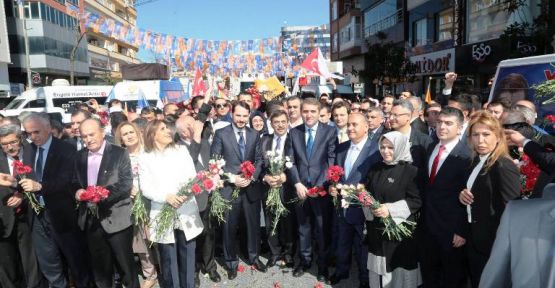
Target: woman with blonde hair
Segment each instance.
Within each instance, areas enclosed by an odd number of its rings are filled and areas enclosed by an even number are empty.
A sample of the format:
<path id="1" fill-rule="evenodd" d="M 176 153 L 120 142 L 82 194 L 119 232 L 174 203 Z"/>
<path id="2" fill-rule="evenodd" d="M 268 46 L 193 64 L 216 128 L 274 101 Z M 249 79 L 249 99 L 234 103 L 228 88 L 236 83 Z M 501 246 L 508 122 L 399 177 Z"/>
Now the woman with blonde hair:
<path id="1" fill-rule="evenodd" d="M 179 282 L 179 287 L 194 287 L 195 261 L 195 238 L 202 232 L 203 227 L 195 197 L 181 196 L 176 195 L 182 186 L 196 176 L 194 163 L 186 147 L 182 145 L 174 145 L 173 134 L 163 121 L 153 120 L 147 124 L 145 129 L 144 146 L 145 153 L 139 155 L 139 164 L 140 186 L 145 197 L 151 200 L 150 218 L 155 219 L 166 203 L 170 205 L 177 210 L 178 217 L 173 220 L 172 228 L 161 235 L 156 234 L 156 224 L 150 226 L 150 240 L 158 243 L 158 248 L 160 255 L 161 273 L 161 287 L 174 287 L 172 273 L 172 257 L 177 259 L 177 271 Z"/>
<path id="2" fill-rule="evenodd" d="M 148 211 L 150 206 L 150 202 L 140 194 L 138 157 L 143 151 L 143 138 L 140 129 L 134 124 L 130 122 L 122 122 L 117 127 L 115 131 L 115 139 L 116 144 L 127 149 L 130 158 L 133 178 L 133 187 L 130 193 L 133 200 L 133 208 L 140 207 L 144 208 L 141 218 L 136 215 L 132 215 L 135 220 L 134 225 L 133 252 L 138 255 L 141 263 L 142 273 L 145 278 L 141 288 L 150 288 L 157 284 L 157 273 L 152 256 L 156 253 L 151 253 L 148 243 L 148 238 L 146 234 L 146 229 L 148 222 Z"/>
<path id="3" fill-rule="evenodd" d="M 502 214 L 507 202 L 520 197 L 520 185 L 519 172 L 509 155 L 504 131 L 500 123 L 493 115 L 486 111 L 479 111 L 471 119 L 468 126 L 468 141 L 474 155 L 473 169 L 467 182 L 467 188 L 460 192 L 459 199 L 462 204 L 467 206 L 467 219 L 470 226 L 470 232 L 467 238 L 467 251 L 472 287 L 478 287 L 481 274 L 490 255 Z"/>

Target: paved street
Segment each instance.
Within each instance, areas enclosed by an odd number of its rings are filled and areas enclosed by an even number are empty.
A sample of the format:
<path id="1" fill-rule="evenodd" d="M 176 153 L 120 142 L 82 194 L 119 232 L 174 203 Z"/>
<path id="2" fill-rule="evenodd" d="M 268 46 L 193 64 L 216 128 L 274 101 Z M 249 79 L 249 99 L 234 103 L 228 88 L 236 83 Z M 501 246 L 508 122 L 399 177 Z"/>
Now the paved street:
<path id="1" fill-rule="evenodd" d="M 254 270 L 250 270 L 250 266 L 241 261 L 241 265 L 245 268 L 243 272 L 238 272 L 237 278 L 232 281 L 227 280 L 227 274 L 223 268 L 218 264 L 218 271 L 222 277 L 222 281 L 219 283 L 212 283 L 206 274 L 206 278 L 201 276 L 201 287 L 207 288 L 218 287 L 240 287 L 253 288 L 264 287 L 273 288 L 276 282 L 281 288 L 298 287 L 315 287 L 318 283 L 316 279 L 317 268 L 314 264 L 311 270 L 300 278 L 296 278 L 292 276 L 292 268 L 287 268 L 281 269 L 277 267 L 273 267 L 265 273 L 262 273 Z M 338 285 L 332 286 L 339 288 L 354 288 L 358 287 L 358 282 L 355 264 L 351 269 L 351 275 L 350 279 L 342 280 Z M 261 256 L 261 260 L 266 263 L 267 259 Z M 330 285 L 322 284 L 322 287 L 333 287 Z M 329 272 L 333 272 L 332 268 Z"/>

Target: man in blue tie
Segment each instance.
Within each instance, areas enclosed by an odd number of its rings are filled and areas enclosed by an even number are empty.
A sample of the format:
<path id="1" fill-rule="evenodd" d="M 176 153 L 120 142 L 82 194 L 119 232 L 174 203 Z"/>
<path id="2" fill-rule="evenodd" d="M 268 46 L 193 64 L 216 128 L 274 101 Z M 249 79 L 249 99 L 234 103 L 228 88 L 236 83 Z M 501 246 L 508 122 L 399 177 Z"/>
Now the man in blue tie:
<path id="1" fill-rule="evenodd" d="M 40 268 L 48 282 L 50 287 L 61 288 L 69 287 L 65 275 L 67 269 L 61 259 L 65 259 L 77 287 L 89 287 L 89 268 L 85 240 L 82 232 L 78 229 L 74 198 L 72 197 L 71 184 L 73 176 L 73 163 L 76 151 L 71 145 L 52 136 L 49 116 L 44 113 L 32 113 L 23 120 L 23 126 L 33 142 L 32 149 L 24 149 L 23 162 L 34 168 L 34 174 L 20 182 L 23 189 L 28 192 L 34 192 L 44 208 L 39 214 L 33 214 L 32 234 L 33 242 Z"/>
<path id="2" fill-rule="evenodd" d="M 336 151 L 336 165 L 343 167 L 345 172 L 340 182 L 347 185 L 365 184 L 367 175 L 369 170 L 373 165 L 382 159 L 378 150 L 378 142 L 370 139 L 368 134 L 369 129 L 367 116 L 359 113 L 351 113 L 348 119 L 347 130 L 349 141 L 339 144 Z M 338 242 L 336 272 L 330 279 L 331 285 L 335 285 L 341 280 L 349 277 L 349 270 L 351 262 L 352 249 L 354 249 L 354 254 L 359 270 L 359 279 L 360 287 L 368 287 L 367 253 L 363 246 L 365 217 L 361 207 L 357 206 L 351 206 L 347 208 L 338 207 L 336 211 L 338 222 Z M 338 191 L 334 188 L 330 188 L 330 195 L 337 197 Z"/>
<path id="3" fill-rule="evenodd" d="M 233 280 L 237 275 L 238 260 L 236 250 L 236 234 L 238 226 L 243 224 L 239 219 L 242 209 L 244 214 L 247 230 L 249 264 L 261 272 L 266 272 L 266 266 L 259 260 L 260 226 L 261 192 L 251 188 L 252 179 L 246 179 L 241 176 L 240 165 L 247 160 L 255 164 L 255 154 L 259 139 L 257 133 L 252 129 L 246 126 L 249 118 L 250 108 L 247 103 L 241 101 L 232 105 L 232 115 L 233 123 L 216 131 L 211 148 L 211 155 L 222 157 L 225 161 L 224 172 L 235 175 L 234 183 L 226 182 L 220 192 L 225 199 L 232 201 L 232 209 L 225 216 L 225 223 L 223 223 L 223 243 L 225 264 L 228 271 L 228 279 Z M 232 191 L 236 187 L 241 189 L 236 199 L 232 199 Z M 258 178 L 259 168 L 253 175 L 253 180 Z"/>
<path id="4" fill-rule="evenodd" d="M 300 248 L 300 262 L 294 270 L 293 276 L 298 277 L 302 276 L 310 267 L 312 259 L 312 233 L 314 233 L 318 248 L 318 281 L 327 282 L 328 274 L 327 264 L 330 241 L 331 243 L 332 207 L 330 196 L 307 198 L 307 192 L 308 188 L 324 186 L 326 180 L 325 175 L 329 166 L 335 163 L 335 148 L 337 140 L 336 129 L 318 122 L 319 118 L 320 102 L 314 98 L 308 98 L 303 101 L 301 112 L 304 124 L 290 130 L 291 145 L 290 156 L 293 160 L 293 166 L 289 171 L 288 177 L 294 186 L 299 201 L 295 208 L 297 217 Z"/>

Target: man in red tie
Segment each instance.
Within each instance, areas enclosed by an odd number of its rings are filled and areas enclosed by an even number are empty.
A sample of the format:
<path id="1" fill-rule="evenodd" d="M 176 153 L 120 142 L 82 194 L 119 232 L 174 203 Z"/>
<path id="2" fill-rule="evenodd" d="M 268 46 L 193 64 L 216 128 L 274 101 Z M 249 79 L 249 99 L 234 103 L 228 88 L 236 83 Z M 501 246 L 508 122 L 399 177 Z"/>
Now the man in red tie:
<path id="1" fill-rule="evenodd" d="M 457 191 L 464 188 L 471 170 L 471 164 L 470 149 L 466 146 L 466 140 L 458 139 L 463 132 L 463 125 L 464 117 L 462 111 L 455 108 L 447 107 L 440 112 L 436 125 L 436 132 L 439 142 L 434 145 L 430 145 L 426 164 L 427 180 L 425 184 L 422 213 L 419 230 L 423 233 L 418 233 L 421 250 L 421 270 L 425 287 L 461 287 L 464 281 L 464 252 L 465 238 L 467 226 L 464 207 L 457 202 Z"/>

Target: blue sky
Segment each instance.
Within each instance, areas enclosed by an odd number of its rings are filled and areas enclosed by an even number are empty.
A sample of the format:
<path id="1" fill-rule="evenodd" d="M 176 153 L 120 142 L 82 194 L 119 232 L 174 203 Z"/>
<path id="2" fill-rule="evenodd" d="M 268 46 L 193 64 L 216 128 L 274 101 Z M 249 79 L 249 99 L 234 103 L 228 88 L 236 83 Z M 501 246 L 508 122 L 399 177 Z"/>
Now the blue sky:
<path id="1" fill-rule="evenodd" d="M 300 25 L 319 25 L 329 23 L 329 0 L 159 0 L 154 2 L 145 4 L 137 7 L 138 18 L 137 27 L 144 29 L 149 29 L 153 31 L 183 37 L 210 40 L 245 40 L 279 36 L 280 28 L 285 25 L 291 26 Z M 146 55 L 139 53 L 139 58 L 150 58 Z M 146 0 L 137 0 L 138 4 Z"/>

